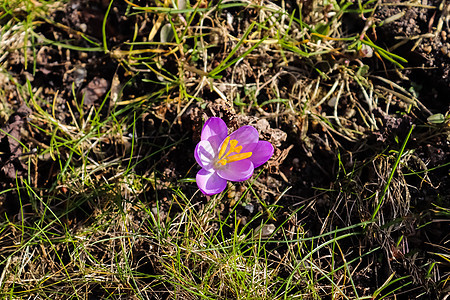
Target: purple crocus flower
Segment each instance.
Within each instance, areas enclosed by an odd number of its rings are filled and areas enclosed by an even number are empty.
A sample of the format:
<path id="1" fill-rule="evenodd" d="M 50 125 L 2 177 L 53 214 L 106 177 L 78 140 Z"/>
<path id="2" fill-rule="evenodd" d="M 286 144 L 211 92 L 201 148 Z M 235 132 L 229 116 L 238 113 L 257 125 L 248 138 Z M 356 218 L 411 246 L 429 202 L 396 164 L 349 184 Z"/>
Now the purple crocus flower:
<path id="1" fill-rule="evenodd" d="M 227 180 L 234 181 L 245 181 L 251 177 L 255 168 L 263 164 L 270 159 L 273 154 L 274 150 L 273 146 L 267 141 L 259 141 L 259 135 L 257 130 L 251 126 L 243 126 L 229 135 L 227 126 L 223 120 L 216 117 L 212 117 L 207 120 L 203 127 L 201 135 L 201 141 L 197 144 L 194 155 L 197 162 L 202 168 L 196 175 L 196 181 L 199 188 L 204 195 L 212 195 L 220 193 L 226 188 Z"/>

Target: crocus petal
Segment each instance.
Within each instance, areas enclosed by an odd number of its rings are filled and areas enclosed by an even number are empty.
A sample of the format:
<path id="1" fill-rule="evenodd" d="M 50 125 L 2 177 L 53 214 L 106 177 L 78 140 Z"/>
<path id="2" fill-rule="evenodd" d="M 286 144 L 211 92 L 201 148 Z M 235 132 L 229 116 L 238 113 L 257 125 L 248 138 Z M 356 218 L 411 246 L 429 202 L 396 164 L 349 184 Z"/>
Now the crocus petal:
<path id="1" fill-rule="evenodd" d="M 203 194 L 208 195 L 212 195 L 217 194 L 221 192 L 226 188 L 227 182 L 227 181 L 219 176 L 218 175 L 215 171 L 210 171 L 203 169 L 202 169 L 197 173 L 196 177 L 196 181 L 199 188 Z"/>
<path id="2" fill-rule="evenodd" d="M 235 131 L 230 135 L 230 140 L 236 140 L 238 141 L 238 145 L 243 147 L 242 148 L 241 153 L 248 152 L 252 152 L 253 150 L 256 146 L 258 142 L 259 136 L 258 132 L 254 127 L 246 125 L 241 127 Z"/>
<path id="3" fill-rule="evenodd" d="M 228 133 L 228 129 L 224 121 L 220 118 L 214 117 L 210 117 L 205 123 L 202 130 L 201 136 L 201 140 L 208 140 L 213 148 L 218 149 L 222 141 L 227 137 Z"/>
<path id="4" fill-rule="evenodd" d="M 252 157 L 248 158 L 253 164 L 255 169 L 256 168 L 268 161 L 272 156 L 274 152 L 274 148 L 270 142 L 264 141 L 259 141 L 252 153 Z"/>
<path id="5" fill-rule="evenodd" d="M 208 170 L 212 169 L 213 165 L 213 161 L 216 155 L 216 149 L 212 147 L 211 143 L 210 142 L 206 140 L 201 140 L 197 145 L 194 152 L 194 156 L 198 164 L 203 168 Z"/>
<path id="6" fill-rule="evenodd" d="M 254 169 L 253 163 L 247 159 L 244 160 L 228 163 L 220 169 L 217 170 L 217 174 L 224 179 L 232 181 L 244 181 L 248 179 L 252 176 Z"/>

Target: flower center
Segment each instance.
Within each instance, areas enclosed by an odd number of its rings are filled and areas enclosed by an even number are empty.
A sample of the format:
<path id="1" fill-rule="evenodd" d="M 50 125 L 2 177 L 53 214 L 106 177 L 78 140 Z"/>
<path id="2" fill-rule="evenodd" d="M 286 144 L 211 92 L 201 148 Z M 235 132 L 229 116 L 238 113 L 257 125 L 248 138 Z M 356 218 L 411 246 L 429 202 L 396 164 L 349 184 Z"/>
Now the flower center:
<path id="1" fill-rule="evenodd" d="M 238 146 L 238 141 L 234 139 L 230 141 L 230 137 L 227 137 L 224 141 L 219 151 L 218 159 L 217 164 L 224 166 L 228 163 L 229 163 L 242 160 L 248 158 L 252 156 L 252 152 L 250 152 L 240 153 L 242 149 L 242 146 Z M 233 153 L 237 153 L 232 155 L 229 155 Z"/>

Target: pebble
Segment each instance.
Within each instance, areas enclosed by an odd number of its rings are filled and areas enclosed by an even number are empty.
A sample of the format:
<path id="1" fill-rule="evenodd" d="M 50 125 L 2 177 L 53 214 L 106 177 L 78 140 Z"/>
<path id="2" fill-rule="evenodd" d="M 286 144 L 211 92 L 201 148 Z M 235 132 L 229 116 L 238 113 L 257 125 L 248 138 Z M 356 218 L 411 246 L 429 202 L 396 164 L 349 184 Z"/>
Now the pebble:
<path id="1" fill-rule="evenodd" d="M 79 29 L 84 33 L 86 33 L 88 27 L 87 24 L 83 23 L 79 25 Z"/>
<path id="2" fill-rule="evenodd" d="M 429 53 L 432 51 L 432 46 L 430 45 L 425 46 L 423 47 L 423 51 L 428 54 Z"/>
<path id="3" fill-rule="evenodd" d="M 159 220 L 163 220 L 165 216 L 164 212 L 162 212 L 160 208 L 159 211 L 157 206 L 153 206 L 151 209 L 152 214 L 156 217 L 158 217 Z"/>
<path id="4" fill-rule="evenodd" d="M 228 191 L 227 196 L 229 199 L 234 198 L 236 194 L 236 192 L 234 191 Z"/>
<path id="5" fill-rule="evenodd" d="M 267 238 L 275 231 L 276 227 L 274 224 L 267 224 L 258 226 L 255 230 L 254 233 L 254 238 L 259 238 L 259 237 L 263 238 Z"/>
<path id="6" fill-rule="evenodd" d="M 336 104 L 337 99 L 336 97 L 332 97 L 327 103 L 329 107 L 334 107 Z"/>
<path id="7" fill-rule="evenodd" d="M 252 204 L 248 204 L 244 206 L 244 210 L 245 209 L 250 212 L 251 215 L 254 211 L 254 205 Z"/>
<path id="8" fill-rule="evenodd" d="M 356 111 L 356 110 L 352 108 L 348 109 L 347 110 L 345 113 L 345 118 L 349 119 L 353 117 L 354 115 L 355 117 Z"/>

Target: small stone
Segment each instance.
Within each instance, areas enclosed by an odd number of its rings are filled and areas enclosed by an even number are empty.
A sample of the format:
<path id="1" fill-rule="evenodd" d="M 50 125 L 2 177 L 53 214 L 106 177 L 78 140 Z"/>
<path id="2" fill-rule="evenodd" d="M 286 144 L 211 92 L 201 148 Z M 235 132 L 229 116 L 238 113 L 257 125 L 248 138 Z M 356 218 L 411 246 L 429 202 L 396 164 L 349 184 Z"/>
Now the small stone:
<path id="1" fill-rule="evenodd" d="M 432 46 L 430 45 L 425 46 L 423 47 L 423 51 L 428 54 L 429 53 L 432 51 Z"/>
<path id="2" fill-rule="evenodd" d="M 265 224 L 263 225 L 261 227 L 261 225 L 256 228 L 254 232 L 254 238 L 267 238 L 271 236 L 269 235 L 272 235 L 276 228 L 277 227 L 273 224 Z"/>
<path id="3" fill-rule="evenodd" d="M 229 199 L 234 198 L 236 194 L 236 192 L 234 191 L 228 191 L 227 196 Z"/>
<path id="4" fill-rule="evenodd" d="M 78 87 L 83 83 L 87 76 L 87 70 L 83 67 L 80 66 L 75 69 L 73 73 L 74 75 L 74 82 L 76 87 Z"/>
<path id="5" fill-rule="evenodd" d="M 87 29 L 87 24 L 83 23 L 79 25 L 80 30 L 84 33 L 86 33 Z"/>
<path id="6" fill-rule="evenodd" d="M 329 107 L 334 107 L 336 105 L 337 99 L 336 97 L 331 97 L 329 101 L 327 103 Z"/>
<path id="7" fill-rule="evenodd" d="M 251 215 L 254 211 L 254 205 L 252 204 L 248 204 L 244 206 L 244 210 L 245 209 L 250 212 Z"/>
<path id="8" fill-rule="evenodd" d="M 356 113 L 356 110 L 352 108 L 349 109 L 348 108 L 345 114 L 345 118 L 348 119 L 352 118 Z"/>

